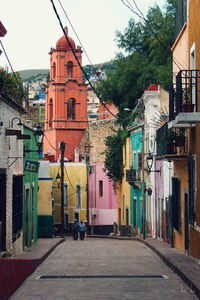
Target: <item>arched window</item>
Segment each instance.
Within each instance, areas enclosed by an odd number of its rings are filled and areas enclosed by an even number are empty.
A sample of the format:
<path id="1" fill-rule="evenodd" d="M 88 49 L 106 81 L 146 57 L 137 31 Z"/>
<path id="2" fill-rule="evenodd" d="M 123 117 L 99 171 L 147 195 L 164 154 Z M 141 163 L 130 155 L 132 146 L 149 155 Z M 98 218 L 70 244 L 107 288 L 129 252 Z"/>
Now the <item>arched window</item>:
<path id="1" fill-rule="evenodd" d="M 67 78 L 72 78 L 73 76 L 73 62 L 69 61 L 67 64 Z"/>
<path id="2" fill-rule="evenodd" d="M 52 68 L 52 79 L 54 80 L 56 76 L 56 65 L 54 61 Z"/>
<path id="3" fill-rule="evenodd" d="M 52 124 L 53 114 L 53 99 L 51 98 L 49 102 L 49 127 L 52 128 Z"/>
<path id="4" fill-rule="evenodd" d="M 72 120 L 75 119 L 75 99 L 71 98 L 67 101 L 67 118 L 68 120 Z"/>

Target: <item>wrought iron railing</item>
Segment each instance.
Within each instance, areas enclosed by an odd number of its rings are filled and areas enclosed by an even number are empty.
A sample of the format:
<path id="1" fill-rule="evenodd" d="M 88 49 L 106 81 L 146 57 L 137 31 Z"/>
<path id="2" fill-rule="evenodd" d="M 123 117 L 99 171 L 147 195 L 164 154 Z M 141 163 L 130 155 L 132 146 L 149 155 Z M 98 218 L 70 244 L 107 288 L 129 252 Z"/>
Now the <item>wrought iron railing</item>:
<path id="1" fill-rule="evenodd" d="M 160 128 L 156 131 L 156 139 L 157 153 L 156 153 L 158 156 L 171 154 L 186 153 L 187 151 L 187 139 L 185 135 L 185 130 L 183 129 L 175 129 L 177 130 L 168 129 L 168 124 L 166 123 L 165 125 Z M 181 147 L 181 152 L 180 150 Z"/>
<path id="2" fill-rule="evenodd" d="M 169 119 L 170 121 L 174 119 L 176 115 L 177 115 L 181 112 L 193 112 L 198 111 L 198 94 L 200 91 L 200 70 L 181 70 L 176 77 L 176 82 L 175 86 L 171 86 L 169 90 Z"/>

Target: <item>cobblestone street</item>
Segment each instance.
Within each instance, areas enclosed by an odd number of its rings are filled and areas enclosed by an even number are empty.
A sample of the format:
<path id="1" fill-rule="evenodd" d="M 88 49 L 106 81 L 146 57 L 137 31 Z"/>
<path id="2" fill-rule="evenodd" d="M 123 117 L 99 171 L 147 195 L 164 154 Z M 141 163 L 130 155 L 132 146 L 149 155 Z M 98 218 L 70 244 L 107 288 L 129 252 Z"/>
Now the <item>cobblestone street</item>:
<path id="1" fill-rule="evenodd" d="M 68 237 L 65 242 L 56 248 L 51 254 L 21 286 L 10 299 L 15 300 L 49 299 L 53 300 L 58 299 L 72 299 L 76 300 L 81 299 L 101 300 L 124 299 L 183 299 L 198 299 L 195 295 L 181 279 L 167 267 L 159 257 L 150 249 L 143 244 L 137 241 L 102 239 L 89 239 L 74 241 Z M 161 278 L 155 278 L 155 275 L 165 275 Z M 151 278 L 141 278 L 147 274 Z M 41 276 L 51 276 L 42 280 Z M 87 274 L 91 278 L 84 278 Z M 117 278 L 122 274 L 124 278 Z M 126 278 L 131 275 L 135 278 Z M 66 276 L 72 278 L 62 278 Z"/>

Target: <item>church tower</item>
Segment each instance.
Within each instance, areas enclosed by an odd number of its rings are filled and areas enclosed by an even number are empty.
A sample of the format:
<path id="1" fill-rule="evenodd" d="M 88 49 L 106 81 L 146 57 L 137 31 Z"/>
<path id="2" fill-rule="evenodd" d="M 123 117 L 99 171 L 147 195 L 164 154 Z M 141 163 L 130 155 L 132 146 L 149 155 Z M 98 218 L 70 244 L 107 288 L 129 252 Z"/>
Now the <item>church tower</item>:
<path id="1" fill-rule="evenodd" d="M 57 161 L 60 155 L 59 142 L 64 141 L 66 144 L 64 156 L 70 161 L 74 161 L 75 155 L 75 150 L 80 147 L 80 142 L 84 133 L 84 129 L 88 126 L 87 107 L 87 86 L 83 81 L 82 76 L 82 72 L 73 54 L 71 47 L 72 47 L 81 65 L 82 65 L 82 52 L 81 47 L 75 45 L 75 43 L 72 38 L 68 37 L 70 44 L 68 42 L 64 34 L 56 43 L 56 48 L 51 48 L 50 53 L 50 80 L 47 87 L 47 97 L 45 111 L 46 116 L 45 121 L 44 152 L 45 156 L 51 158 L 52 161 Z M 65 33 L 68 35 L 68 30 L 65 26 Z"/>

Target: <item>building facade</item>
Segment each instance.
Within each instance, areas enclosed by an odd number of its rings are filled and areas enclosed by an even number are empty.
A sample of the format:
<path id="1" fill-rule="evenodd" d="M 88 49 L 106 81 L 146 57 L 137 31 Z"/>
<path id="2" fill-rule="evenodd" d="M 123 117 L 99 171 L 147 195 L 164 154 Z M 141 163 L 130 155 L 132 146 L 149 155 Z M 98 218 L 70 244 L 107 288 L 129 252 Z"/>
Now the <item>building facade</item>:
<path id="1" fill-rule="evenodd" d="M 80 147 L 80 142 L 84 133 L 84 129 L 88 127 L 87 106 L 87 85 L 83 82 L 82 75 L 82 71 L 79 65 L 82 65 L 82 51 L 80 47 L 75 45 L 75 43 L 68 35 L 67 28 L 65 28 L 66 35 L 64 35 L 56 42 L 56 48 L 51 48 L 50 55 L 50 80 L 47 87 L 47 97 L 45 111 L 46 111 L 45 128 L 44 149 L 44 153 L 46 156 L 51 155 L 56 162 L 59 157 L 58 144 L 62 141 L 66 142 L 65 157 L 68 161 L 74 161 L 75 157 L 75 149 Z M 77 57 L 74 57 L 73 51 Z"/>

